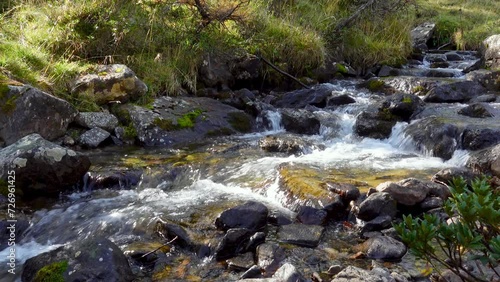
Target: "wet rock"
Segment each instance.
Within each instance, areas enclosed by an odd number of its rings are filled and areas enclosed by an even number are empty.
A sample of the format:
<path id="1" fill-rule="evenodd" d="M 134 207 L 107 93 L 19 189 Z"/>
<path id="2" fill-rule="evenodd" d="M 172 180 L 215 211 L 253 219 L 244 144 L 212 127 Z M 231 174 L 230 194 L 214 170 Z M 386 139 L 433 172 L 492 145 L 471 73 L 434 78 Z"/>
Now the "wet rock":
<path id="1" fill-rule="evenodd" d="M 254 265 L 251 267 L 240 276 L 240 279 L 259 278 L 263 277 L 262 276 L 260 267 L 256 265 Z"/>
<path id="2" fill-rule="evenodd" d="M 445 103 L 453 103 L 458 102 L 462 103 L 470 100 L 475 97 L 486 93 L 486 90 L 483 86 L 476 82 L 470 81 L 461 81 L 459 82 L 455 82 L 448 84 L 441 85 L 434 88 L 429 91 L 424 98 L 424 102 Z"/>
<path id="3" fill-rule="evenodd" d="M 207 137 L 235 134 L 237 132 L 249 132 L 253 129 L 254 123 L 254 119 L 242 111 L 209 98 L 199 97 L 161 97 L 156 99 L 152 105 L 153 109 L 148 109 L 133 105 L 124 105 L 116 107 L 113 111 L 117 116 L 132 125 L 136 132 L 138 141 L 145 146 L 171 146 L 180 144 L 184 145 L 202 140 Z"/>
<path id="4" fill-rule="evenodd" d="M 464 131 L 462 135 L 462 145 L 464 149 L 473 150 L 478 150 L 493 146 L 500 143 L 500 128 L 485 128 L 472 126 L 468 126 Z"/>
<path id="5" fill-rule="evenodd" d="M 435 30 L 436 26 L 434 23 L 427 22 L 421 24 L 416 27 L 411 31 L 411 35 L 412 45 L 414 49 L 425 50 L 427 50 L 427 48 L 421 48 L 423 47 L 417 48 L 417 47 L 422 45 L 426 47 L 427 43 L 431 38 Z"/>
<path id="6" fill-rule="evenodd" d="M 272 136 L 266 136 L 259 140 L 259 145 L 262 150 L 269 152 L 274 152 L 290 154 L 297 154 L 304 153 L 307 148 L 313 147 L 313 144 L 297 137 L 293 135 L 274 135 Z"/>
<path id="7" fill-rule="evenodd" d="M 444 119 L 437 117 L 433 117 L 431 116 L 410 124 L 405 130 L 406 134 L 412 137 L 415 144 L 420 150 L 424 150 L 432 152 L 434 156 L 447 160 L 451 158 L 454 152 L 458 147 L 458 141 L 461 131 L 456 125 L 449 123 Z"/>
<path id="8" fill-rule="evenodd" d="M 491 36 L 484 40 L 481 48 L 480 49 L 481 55 L 486 67 L 492 69 L 499 69 L 500 67 L 500 34 L 496 34 Z"/>
<path id="9" fill-rule="evenodd" d="M 305 134 L 310 135 L 319 134 L 320 122 L 318 118 L 311 112 L 307 110 L 299 109 L 281 109 L 280 112 L 282 116 L 282 123 L 286 131 L 299 134 Z"/>
<path id="10" fill-rule="evenodd" d="M 236 256 L 241 253 L 246 251 L 246 247 L 248 244 L 250 237 L 254 234 L 251 230 L 244 228 L 234 228 L 228 230 L 222 240 L 218 245 L 215 251 L 215 257 L 218 261 L 227 259 Z"/>
<path id="11" fill-rule="evenodd" d="M 406 94 L 398 93 L 400 94 L 395 94 L 385 99 L 383 103 L 383 109 L 387 109 L 393 115 L 394 115 L 400 118 L 398 120 L 406 121 L 408 122 L 412 116 L 422 110 L 424 106 L 424 103 L 418 96 L 410 94 Z"/>
<path id="12" fill-rule="evenodd" d="M 98 104 L 105 104 L 112 101 L 126 102 L 136 100 L 143 96 L 148 90 L 146 84 L 139 79 L 131 69 L 124 65 L 118 64 L 113 64 L 111 65 L 101 65 L 97 67 L 96 72 L 97 73 L 84 75 L 76 79 L 73 83 L 71 89 L 73 95 L 76 95 L 80 93 L 85 93 L 85 95 L 91 95 Z"/>
<path id="13" fill-rule="evenodd" d="M 316 225 L 291 224 L 289 225 L 280 226 L 278 233 L 278 240 L 283 243 L 287 243 L 296 245 L 301 246 L 314 248 L 319 244 L 324 228 L 324 227 Z"/>
<path id="14" fill-rule="evenodd" d="M 433 68 L 447 68 L 449 67 L 449 63 L 447 62 L 433 62 L 435 63 L 431 63 L 430 67 Z"/>
<path id="15" fill-rule="evenodd" d="M 311 89 L 303 89 L 297 90 L 290 92 L 285 93 L 273 104 L 277 107 L 282 108 L 293 108 L 298 109 L 303 108 L 309 105 L 315 106 L 319 108 L 323 108 L 326 107 L 328 98 L 332 95 L 332 91 L 335 90 L 333 86 L 329 84 L 321 84 L 315 86 Z"/>
<path id="16" fill-rule="evenodd" d="M 66 101 L 31 87 L 27 86 L 15 86 L 9 85 L 6 93 L 0 93 L 0 103 L 2 106 L 0 109 L 0 140 L 4 141 L 6 146 L 12 144 L 21 138 L 32 133 L 36 133 L 40 135 L 45 139 L 52 141 L 62 136 L 66 133 L 68 126 L 75 118 L 77 111 Z"/>
<path id="17" fill-rule="evenodd" d="M 301 223 L 309 225 L 322 225 L 326 223 L 327 219 L 327 215 L 328 215 L 326 211 L 321 209 L 317 209 L 312 207 L 306 206 L 300 206 L 298 210 L 297 216 L 297 220 Z"/>
<path id="18" fill-rule="evenodd" d="M 87 181 L 87 186 L 90 190 L 103 189 L 128 190 L 127 189 L 135 188 L 141 179 L 142 173 L 142 170 L 135 170 L 113 170 L 89 173 L 89 177 Z"/>
<path id="19" fill-rule="evenodd" d="M 22 281 L 49 281 L 51 278 L 44 275 L 45 271 L 40 270 L 58 269 L 60 274 L 60 280 L 69 281 L 132 281 L 134 277 L 127 260 L 125 256 L 118 247 L 106 238 L 98 237 L 96 238 L 75 241 L 65 246 L 49 252 L 43 253 L 27 260 L 23 268 L 22 277 Z"/>
<path id="20" fill-rule="evenodd" d="M 109 132 L 97 127 L 95 127 L 87 131 L 80 136 L 78 141 L 83 147 L 90 148 L 96 148 L 107 139 L 111 136 Z"/>
<path id="21" fill-rule="evenodd" d="M 372 194 L 359 205 L 359 211 L 357 217 L 362 220 L 369 221 L 374 219 L 379 216 L 383 215 L 387 215 L 393 217 L 397 214 L 397 209 L 396 202 L 389 193 L 379 192 Z"/>
<path id="22" fill-rule="evenodd" d="M 298 271 L 293 265 L 289 263 L 285 263 L 278 269 L 272 277 L 277 280 L 283 282 L 305 282 L 307 281 Z"/>
<path id="23" fill-rule="evenodd" d="M 425 183 L 417 179 L 411 178 L 400 181 L 399 183 L 390 182 L 385 182 L 380 184 L 376 187 L 377 191 L 389 193 L 392 197 L 397 203 L 408 206 L 412 206 L 423 201 L 428 193 L 429 189 L 425 184 Z"/>
<path id="24" fill-rule="evenodd" d="M 103 112 L 79 112 L 75 119 L 75 123 L 83 127 L 90 129 L 97 127 L 101 128 L 109 132 L 113 132 L 118 125 L 118 119 L 113 115 L 109 113 Z"/>
<path id="25" fill-rule="evenodd" d="M 464 57 L 459 54 L 458 54 L 455 52 L 447 52 L 446 54 L 445 52 L 446 60 L 449 61 L 460 61 L 464 60 Z"/>
<path id="26" fill-rule="evenodd" d="M 37 195 L 57 195 L 61 191 L 72 188 L 72 186 L 80 182 L 90 166 L 90 162 L 88 157 L 69 149 L 59 146 L 44 139 L 38 134 L 30 134 L 7 147 L 0 150 L 0 179 L 7 179 L 8 171 L 14 170 L 16 177 L 16 189 L 26 197 L 33 197 Z"/>
<path id="27" fill-rule="evenodd" d="M 337 274 L 342 271 L 343 267 L 340 265 L 333 265 L 331 266 L 330 266 L 327 272 L 329 275 L 333 276 Z"/>
<path id="28" fill-rule="evenodd" d="M 357 116 L 356 121 L 354 125 L 354 130 L 357 135 L 363 137 L 367 137 L 377 139 L 384 139 L 389 137 L 392 132 L 393 127 L 397 121 L 393 115 L 388 111 L 380 111 L 377 109 L 370 109 L 369 111 L 364 111 L 359 115 Z"/>
<path id="29" fill-rule="evenodd" d="M 492 117 L 494 116 L 493 112 L 495 112 L 495 109 L 487 104 L 483 103 L 474 103 L 459 110 L 458 113 L 462 115 L 471 117 L 476 118 L 483 118 Z"/>
<path id="30" fill-rule="evenodd" d="M 268 208 L 264 205 L 260 203 L 252 201 L 245 202 L 245 204 L 228 209 L 221 213 L 218 217 L 215 222 L 216 227 L 221 230 L 227 230 L 231 228 L 244 228 L 255 231 L 262 229 L 267 224 Z"/>
<path id="31" fill-rule="evenodd" d="M 285 258 L 285 253 L 283 249 L 279 245 L 271 243 L 265 243 L 258 246 L 256 252 L 257 261 L 257 265 L 263 270 L 265 276 L 268 277 L 272 275 L 279 267 L 281 263 Z"/>
<path id="32" fill-rule="evenodd" d="M 497 95 L 493 94 L 484 94 L 486 95 L 481 95 L 470 100 L 470 103 L 488 103 L 495 102 L 497 99 Z"/>
<path id="33" fill-rule="evenodd" d="M 435 87 L 445 83 L 435 78 L 419 77 L 409 76 L 400 76 L 396 77 L 385 78 L 383 81 L 390 89 L 387 93 L 395 93 L 400 92 L 409 94 L 422 95 L 426 94 L 429 90 Z"/>
<path id="34" fill-rule="evenodd" d="M 441 184 L 447 185 L 451 184 L 452 180 L 456 178 L 462 177 L 466 182 L 470 184 L 473 180 L 479 176 L 479 174 L 475 173 L 471 170 L 467 168 L 452 167 L 454 168 L 449 168 L 443 169 L 438 172 L 433 176 L 431 180 L 438 183 L 443 183 Z M 452 195 L 449 192 L 448 190 L 448 195 Z M 440 197 L 444 199 L 446 198 Z"/>
<path id="35" fill-rule="evenodd" d="M 406 254 L 407 250 L 405 245 L 399 241 L 393 238 L 385 236 L 381 236 L 372 238 L 363 243 L 363 248 L 368 258 L 373 259 L 378 259 L 386 261 L 395 261 L 399 260 Z"/>
<path id="36" fill-rule="evenodd" d="M 437 63 L 446 62 L 447 60 L 447 59 L 446 55 L 442 54 L 441 54 L 430 53 L 425 56 L 425 60 L 431 63 Z"/>
<path id="37" fill-rule="evenodd" d="M 226 260 L 229 270 L 238 271 L 246 271 L 252 267 L 253 265 L 254 267 L 254 262 L 253 253 L 251 252 L 247 252 L 243 254 L 233 258 Z M 260 274 L 260 269 L 259 272 Z"/>
<path id="38" fill-rule="evenodd" d="M 472 168 L 480 173 L 487 174 L 489 173 L 496 177 L 500 177 L 500 145 L 496 145 L 496 146 L 475 152 L 471 156 L 467 162 L 467 167 Z"/>
<path id="39" fill-rule="evenodd" d="M 30 221 L 28 217 L 22 213 L 18 213 L 16 216 L 16 223 L 10 222 L 6 219 L 0 219 L 0 250 L 3 250 L 8 247 L 13 242 L 20 242 L 23 237 L 23 233 L 30 227 Z M 0 199 L 0 207 L 7 211 L 9 207 L 7 198 L 5 198 L 5 203 L 5 207 L 3 207 L 3 199 Z M 15 235 L 14 239 L 11 237 L 12 231 Z M 4 198 L 2 194 L 0 198 Z M 12 228 L 14 224 L 14 230 Z"/>
<path id="40" fill-rule="evenodd" d="M 374 231 L 379 231 L 384 229 L 390 226 L 392 222 L 392 217 L 388 215 L 381 215 L 365 223 L 362 228 L 362 233 Z"/>
<path id="41" fill-rule="evenodd" d="M 432 209 L 439 208 L 443 206 L 443 199 L 439 197 L 435 196 L 430 196 L 432 197 L 428 197 L 425 199 L 420 203 L 419 204 L 419 208 L 422 210 L 427 211 Z"/>
<path id="42" fill-rule="evenodd" d="M 341 220 L 345 218 L 347 216 L 349 203 L 346 203 L 343 199 L 342 201 L 342 197 L 338 195 L 334 195 L 332 198 L 323 208 L 327 213 L 329 219 L 330 218 L 336 220 Z"/>
<path id="43" fill-rule="evenodd" d="M 347 204 L 358 199 L 359 198 L 361 194 L 359 189 L 355 186 L 351 184 L 345 183 L 337 183 L 327 182 L 326 185 L 329 191 L 330 191 L 339 195 L 341 199 L 344 204 Z"/>
<path id="44" fill-rule="evenodd" d="M 266 236 L 267 235 L 263 232 L 257 232 L 251 236 L 248 242 L 248 244 L 246 248 L 247 251 L 251 251 L 254 252 L 259 245 L 265 242 Z"/>
<path id="45" fill-rule="evenodd" d="M 285 225 L 293 223 L 292 218 L 278 211 L 273 211 L 269 213 L 268 218 L 268 223 L 279 226 L 281 225 Z"/>
<path id="46" fill-rule="evenodd" d="M 383 65 L 385 66 L 382 66 L 378 73 L 378 77 L 382 77 L 397 76 L 399 75 L 399 70 L 395 68 L 389 66 Z"/>
<path id="47" fill-rule="evenodd" d="M 344 105 L 351 104 L 357 102 L 352 97 L 346 94 L 342 94 L 340 95 L 334 96 L 328 99 L 327 104 L 328 108 L 329 107 Z"/>
<path id="48" fill-rule="evenodd" d="M 422 74 L 427 77 L 436 78 L 451 78 L 455 77 L 460 76 L 461 72 L 459 73 L 456 72 L 456 71 L 445 69 L 431 69 L 427 71 L 422 72 L 424 73 Z M 431 101 L 427 101 L 425 102 L 429 102 Z M 435 63 L 433 64 L 438 64 L 436 63 Z"/>
<path id="49" fill-rule="evenodd" d="M 193 243 L 189 235 L 184 228 L 179 225 L 171 223 L 166 222 L 162 220 L 158 220 L 155 227 L 155 231 L 168 241 L 174 240 L 171 244 L 190 249 L 193 247 Z"/>

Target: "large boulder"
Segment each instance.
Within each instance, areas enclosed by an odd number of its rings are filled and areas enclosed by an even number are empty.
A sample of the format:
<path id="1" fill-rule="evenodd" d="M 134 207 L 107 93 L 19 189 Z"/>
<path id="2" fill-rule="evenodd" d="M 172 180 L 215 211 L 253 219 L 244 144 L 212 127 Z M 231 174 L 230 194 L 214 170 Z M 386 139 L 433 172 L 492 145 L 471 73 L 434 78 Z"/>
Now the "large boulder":
<path id="1" fill-rule="evenodd" d="M 358 115 L 355 122 L 354 126 L 354 130 L 357 135 L 363 137 L 368 137 L 376 139 L 383 139 L 387 138 L 391 135 L 393 126 L 397 123 L 397 118 L 389 112 L 390 111 L 372 107 Z"/>
<path id="2" fill-rule="evenodd" d="M 466 75 L 466 79 L 469 80 L 478 82 L 480 84 L 488 90 L 493 91 L 500 91 L 500 70 L 493 71 L 491 70 L 480 69 L 469 73 Z"/>
<path id="3" fill-rule="evenodd" d="M 62 190 L 71 188 L 72 186 L 81 181 L 83 176 L 90 167 L 90 162 L 88 157 L 69 149 L 54 144 L 44 139 L 38 134 L 31 134 L 19 140 L 15 143 L 1 150 L 0 151 L 0 179 L 7 179 L 8 172 L 12 170 L 15 171 L 16 179 L 16 188 L 20 191 L 27 197 L 33 196 L 41 194 L 48 195 L 55 195 Z"/>
<path id="4" fill-rule="evenodd" d="M 433 156 L 439 157 L 446 160 L 450 159 L 453 155 L 454 151 L 458 148 L 460 135 L 462 130 L 457 125 L 450 123 L 445 119 L 433 116 L 431 116 L 412 123 L 405 129 L 405 133 L 410 136 L 411 136 L 417 148 L 418 148 L 422 151 L 432 152 Z"/>
<path id="5" fill-rule="evenodd" d="M 436 24 L 427 22 L 421 24 L 416 27 L 411 31 L 411 35 L 412 45 L 414 49 L 421 50 L 427 50 L 427 42 L 431 39 L 433 34 L 436 27 Z"/>
<path id="6" fill-rule="evenodd" d="M 317 85 L 310 89 L 303 89 L 297 90 L 290 92 L 285 93 L 273 104 L 277 107 L 282 108 L 304 108 L 308 105 L 311 105 L 320 108 L 326 107 L 328 99 L 332 96 L 332 93 L 335 89 L 333 85 L 329 84 L 321 84 Z"/>
<path id="7" fill-rule="evenodd" d="M 497 111 L 492 107 L 489 105 L 485 103 L 473 103 L 459 110 L 458 113 L 461 115 L 467 116 L 475 118 L 483 118 L 492 117 L 496 115 L 494 113 Z"/>
<path id="8" fill-rule="evenodd" d="M 416 95 L 399 93 L 390 96 L 385 99 L 382 103 L 382 110 L 386 109 L 393 115 L 397 116 L 399 121 L 400 120 L 408 122 L 412 116 L 422 110 L 424 106 L 424 102 Z"/>
<path id="9" fill-rule="evenodd" d="M 471 150 L 478 150 L 493 146 L 500 143 L 500 128 L 487 128 L 472 126 L 467 126 L 463 132 L 462 137 L 462 145 L 464 149 Z"/>
<path id="10" fill-rule="evenodd" d="M 482 173 L 488 173 L 500 178 L 500 143 L 499 145 L 475 152 L 471 156 L 467 162 L 467 166 L 479 171 Z"/>
<path id="11" fill-rule="evenodd" d="M 201 97 L 160 97 L 154 101 L 150 108 L 146 108 L 134 105 L 124 105 L 113 108 L 113 111 L 123 123 L 128 123 L 128 127 L 132 127 L 134 130 L 140 143 L 146 146 L 169 146 L 190 143 L 199 141 L 206 137 L 234 134 L 238 132 L 246 133 L 252 130 L 254 125 L 254 119 L 242 111 L 222 103 L 213 99 Z"/>
<path id="12" fill-rule="evenodd" d="M 216 228 L 223 230 L 227 230 L 233 228 L 245 228 L 250 230 L 255 231 L 262 229 L 267 224 L 268 208 L 264 205 L 260 203 L 252 201 L 245 202 L 245 204 L 228 209 L 223 212 L 219 215 L 215 221 Z"/>
<path id="13" fill-rule="evenodd" d="M 496 34 L 491 36 L 484 40 L 481 49 L 482 58 L 485 64 L 485 66 L 491 69 L 499 69 L 500 67 L 500 34 Z"/>
<path id="14" fill-rule="evenodd" d="M 145 83 L 140 80 L 131 69 L 124 65 L 118 64 L 113 64 L 111 65 L 100 65 L 96 68 L 95 73 L 83 75 L 79 77 L 73 82 L 71 90 L 73 95 L 89 95 L 99 104 L 105 104 L 113 101 L 121 102 L 125 102 L 137 100 L 147 92 L 148 88 Z"/>
<path id="15" fill-rule="evenodd" d="M 118 247 L 106 238 L 99 237 L 95 238 L 75 241 L 65 246 L 49 252 L 43 253 L 27 260 L 23 268 L 22 277 L 22 281 L 82 281 L 114 281 L 121 282 L 132 281 L 134 277 L 126 257 Z"/>
<path id="16" fill-rule="evenodd" d="M 10 145 L 28 134 L 37 133 L 47 140 L 54 140 L 64 135 L 68 126 L 75 118 L 77 111 L 66 101 L 31 87 L 27 86 L 10 86 L 4 85 L 0 80 L 0 121 L 0 142 L 2 138 L 6 145 Z"/>
<path id="17" fill-rule="evenodd" d="M 410 206 L 416 205 L 424 200 L 429 192 L 429 188 L 426 182 L 413 178 L 410 178 L 403 180 L 396 183 L 392 182 L 385 182 L 380 184 L 376 187 L 376 191 L 389 193 L 392 197 L 399 204 Z M 431 181 L 429 184 L 433 184 Z"/>
<path id="18" fill-rule="evenodd" d="M 280 111 L 282 118 L 282 123 L 285 129 L 289 132 L 300 134 L 305 134 L 310 135 L 319 134 L 321 122 L 313 113 L 307 110 L 303 109 L 281 109 Z"/>
<path id="19" fill-rule="evenodd" d="M 458 81 L 460 82 L 455 82 L 438 86 L 432 89 L 428 92 L 424 98 L 424 102 L 445 103 L 466 102 L 477 96 L 479 96 L 486 93 L 486 89 L 481 85 L 477 82 L 471 81 Z"/>

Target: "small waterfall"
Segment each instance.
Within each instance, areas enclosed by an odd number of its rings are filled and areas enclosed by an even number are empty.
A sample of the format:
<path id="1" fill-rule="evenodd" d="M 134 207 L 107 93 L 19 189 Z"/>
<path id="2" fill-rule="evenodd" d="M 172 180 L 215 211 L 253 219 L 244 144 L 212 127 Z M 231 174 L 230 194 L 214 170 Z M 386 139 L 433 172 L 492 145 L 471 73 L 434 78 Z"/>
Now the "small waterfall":
<path id="1" fill-rule="evenodd" d="M 282 118 L 280 113 L 277 111 L 266 111 L 265 114 L 265 118 L 267 122 L 267 129 L 271 131 L 276 132 L 283 131 L 284 129 L 281 123 Z"/>

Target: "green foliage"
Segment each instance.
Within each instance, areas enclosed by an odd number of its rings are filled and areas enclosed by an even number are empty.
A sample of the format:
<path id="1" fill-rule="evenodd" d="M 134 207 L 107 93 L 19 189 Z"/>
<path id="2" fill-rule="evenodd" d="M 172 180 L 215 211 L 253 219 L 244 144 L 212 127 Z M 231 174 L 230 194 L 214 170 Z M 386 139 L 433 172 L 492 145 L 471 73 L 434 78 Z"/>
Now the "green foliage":
<path id="1" fill-rule="evenodd" d="M 56 262 L 49 265 L 45 266 L 38 271 L 33 281 L 36 282 L 65 282 L 63 274 L 67 270 L 68 266 L 68 261 L 62 261 L 60 262 Z"/>
<path id="2" fill-rule="evenodd" d="M 421 218 L 414 218 L 410 215 L 403 217 L 403 223 L 394 226 L 404 242 L 417 257 L 424 259 L 433 265 L 447 268 L 467 281 L 489 281 L 487 277 L 478 277 L 462 264 L 467 260 L 476 259 L 493 268 L 497 266 L 500 255 L 500 231 L 498 223 L 500 222 L 500 199 L 498 192 L 494 191 L 485 178 L 474 180 L 469 188 L 464 179 L 460 178 L 452 181 L 450 189 L 452 196 L 444 203 L 444 209 L 450 218 L 454 219 L 452 223 L 441 222 L 435 215 L 426 214 Z M 500 278 L 497 272 L 496 277 Z"/>
<path id="3" fill-rule="evenodd" d="M 137 132 L 133 124 L 134 123 L 131 123 L 124 127 L 124 137 L 127 139 L 135 139 L 137 136 Z"/>

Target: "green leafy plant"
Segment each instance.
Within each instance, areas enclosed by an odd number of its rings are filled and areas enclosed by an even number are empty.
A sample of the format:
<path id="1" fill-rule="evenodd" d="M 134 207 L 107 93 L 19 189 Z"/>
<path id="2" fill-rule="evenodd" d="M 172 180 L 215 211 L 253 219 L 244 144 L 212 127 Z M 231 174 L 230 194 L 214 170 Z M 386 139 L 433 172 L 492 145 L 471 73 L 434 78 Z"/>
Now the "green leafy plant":
<path id="1" fill-rule="evenodd" d="M 444 204 L 444 210 L 451 219 L 451 223 L 440 221 L 436 215 L 426 214 L 421 218 L 415 218 L 411 215 L 403 217 L 403 222 L 394 226 L 404 242 L 417 257 L 425 260 L 432 265 L 435 269 L 446 268 L 450 270 L 465 281 L 491 281 L 491 277 L 482 277 L 465 266 L 466 262 L 474 260 L 479 261 L 488 266 L 498 279 L 500 275 L 495 269 L 500 259 L 500 231 L 499 227 L 500 217 L 500 199 L 498 193 L 491 187 L 486 178 L 476 179 L 469 187 L 464 179 L 458 177 L 452 181 L 450 188 L 452 196 Z"/>

